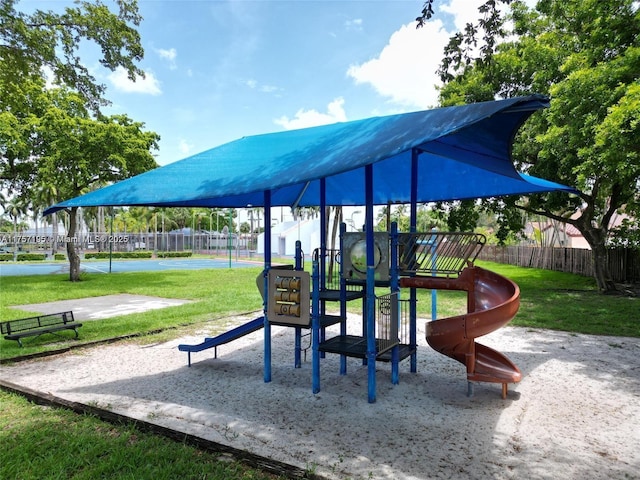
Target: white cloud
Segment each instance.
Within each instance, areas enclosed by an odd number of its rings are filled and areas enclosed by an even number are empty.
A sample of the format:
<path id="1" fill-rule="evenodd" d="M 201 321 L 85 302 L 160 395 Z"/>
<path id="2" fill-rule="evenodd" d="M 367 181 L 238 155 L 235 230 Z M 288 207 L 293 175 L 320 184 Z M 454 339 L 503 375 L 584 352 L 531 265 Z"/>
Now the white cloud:
<path id="1" fill-rule="evenodd" d="M 463 31 L 467 23 L 476 23 L 480 17 L 478 7 L 483 4 L 485 0 L 451 0 L 447 3 L 443 3 L 438 9 L 452 15 L 456 31 Z"/>
<path id="2" fill-rule="evenodd" d="M 179 143 L 178 148 L 181 154 L 186 155 L 190 153 L 194 146 L 194 145 L 190 144 L 184 139 L 180 139 Z"/>
<path id="3" fill-rule="evenodd" d="M 414 22 L 403 26 L 391 36 L 388 43 L 377 57 L 358 65 L 351 65 L 346 74 L 353 78 L 357 84 L 369 84 L 381 95 L 390 98 L 392 102 L 411 108 L 428 108 L 437 105 L 437 92 L 435 85 L 439 83 L 436 71 L 441 60 L 443 49 L 449 39 L 450 33 L 445 30 L 440 20 L 432 20 L 420 29 L 416 29 Z"/>
<path id="4" fill-rule="evenodd" d="M 177 56 L 177 52 L 175 48 L 169 49 L 157 49 L 155 50 L 159 57 L 169 62 L 169 68 L 174 71 L 177 67 L 175 60 Z"/>
<path id="5" fill-rule="evenodd" d="M 347 74 L 358 84 L 368 84 L 378 93 L 392 102 L 405 108 L 429 108 L 437 105 L 438 93 L 435 87 L 441 83 L 436 73 L 443 56 L 443 50 L 452 35 L 464 29 L 466 23 L 477 23 L 480 16 L 477 8 L 487 0 L 450 0 L 446 2 L 438 3 L 438 10 L 452 16 L 452 30 L 448 31 L 442 20 L 438 18 L 438 13 L 420 29 L 415 28 L 415 22 L 403 26 L 391 35 L 387 44 L 377 56 L 365 62 L 353 65 L 348 69 Z M 535 3 L 535 0 L 526 0 L 527 5 Z"/>
<path id="6" fill-rule="evenodd" d="M 264 93 L 273 93 L 278 91 L 281 90 L 280 88 L 272 85 L 263 85 L 260 87 L 260 91 Z"/>
<path id="7" fill-rule="evenodd" d="M 351 30 L 362 31 L 363 21 L 360 17 L 356 19 L 350 20 L 345 21 L 344 25 L 346 29 Z"/>
<path id="8" fill-rule="evenodd" d="M 41 69 L 45 79 L 45 88 L 48 89 L 52 89 L 56 87 L 55 80 L 55 76 L 53 71 L 49 66 L 45 65 Z"/>
<path id="9" fill-rule="evenodd" d="M 486 0 L 450 0 L 449 2 L 441 5 L 440 10 L 452 15 L 454 20 L 455 31 L 463 31 L 468 23 L 473 24 L 477 24 L 481 16 L 478 8 L 485 3 Z M 497 2 L 496 7 L 503 13 L 509 10 L 509 6 Z M 524 3 L 530 8 L 534 8 L 538 0 L 524 0 Z M 480 49 L 480 45 L 474 48 L 477 53 Z M 508 28 L 512 27 L 512 23 L 507 23 Z"/>
<path id="10" fill-rule="evenodd" d="M 328 104 L 326 113 L 322 113 L 315 110 L 306 110 L 302 109 L 298 110 L 293 118 L 283 116 L 273 121 L 288 130 L 303 128 L 346 121 L 347 119 L 344 107 L 344 99 L 340 96 Z"/>
<path id="11" fill-rule="evenodd" d="M 276 86 L 270 85 L 266 85 L 260 84 L 257 80 L 253 79 L 249 79 L 244 82 L 245 85 L 251 89 L 257 90 L 263 93 L 274 93 L 279 91 L 283 89 Z"/>
<path id="12" fill-rule="evenodd" d="M 126 93 L 138 93 L 154 95 L 159 95 L 162 93 L 159 82 L 152 72 L 145 72 L 145 78 L 137 77 L 135 82 L 130 80 L 125 69 L 119 66 L 115 71 L 110 73 L 108 77 L 115 88 Z"/>

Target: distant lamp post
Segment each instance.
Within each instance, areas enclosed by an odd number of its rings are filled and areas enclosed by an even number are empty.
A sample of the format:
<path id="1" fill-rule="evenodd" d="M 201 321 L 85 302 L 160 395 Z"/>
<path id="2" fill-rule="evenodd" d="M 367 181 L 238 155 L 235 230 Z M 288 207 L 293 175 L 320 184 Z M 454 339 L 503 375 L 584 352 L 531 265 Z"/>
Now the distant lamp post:
<path id="1" fill-rule="evenodd" d="M 212 226 L 213 208 L 210 213 L 209 217 L 210 223 L 209 221 L 208 240 L 207 247 L 209 255 L 211 253 L 212 239 L 212 233 L 213 229 Z"/>

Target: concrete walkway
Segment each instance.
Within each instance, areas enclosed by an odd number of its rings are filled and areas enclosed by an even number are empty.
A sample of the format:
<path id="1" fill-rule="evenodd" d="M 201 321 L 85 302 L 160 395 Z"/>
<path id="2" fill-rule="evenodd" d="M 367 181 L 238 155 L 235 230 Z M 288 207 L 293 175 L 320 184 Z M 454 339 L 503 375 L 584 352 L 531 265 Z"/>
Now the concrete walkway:
<path id="1" fill-rule="evenodd" d="M 67 311 L 73 311 L 75 320 L 95 320 L 168 307 L 189 303 L 189 300 L 163 298 L 139 295 L 120 294 L 97 297 L 83 298 L 37 304 L 19 305 L 10 307 L 31 312 L 35 314 L 49 314 Z"/>

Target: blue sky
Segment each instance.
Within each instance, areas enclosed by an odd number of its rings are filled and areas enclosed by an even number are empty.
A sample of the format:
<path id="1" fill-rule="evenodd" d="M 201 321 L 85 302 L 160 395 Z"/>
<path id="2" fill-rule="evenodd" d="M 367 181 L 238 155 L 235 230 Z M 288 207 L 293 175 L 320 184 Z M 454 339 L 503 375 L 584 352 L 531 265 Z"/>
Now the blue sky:
<path id="1" fill-rule="evenodd" d="M 124 113 L 161 136 L 157 162 L 164 165 L 245 136 L 431 108 L 437 104 L 437 69 L 450 36 L 463 29 L 467 22 L 476 22 L 479 16 L 477 8 L 487 0 L 435 0 L 436 16 L 418 31 L 414 20 L 423 7 L 422 0 L 137 0 L 143 20 L 138 29 L 146 55 L 139 65 L 147 76 L 132 83 L 123 71 L 110 72 L 99 65 L 96 47 L 81 46 L 81 58 L 97 80 L 107 86 L 106 96 L 113 104 L 103 111 L 107 114 Z M 38 9 L 58 11 L 74 3 L 67 0 L 21 0 L 17 6 L 26 13 Z M 362 209 L 349 209 L 344 214 L 358 225 L 364 222 Z"/>
<path id="2" fill-rule="evenodd" d="M 140 66 L 147 76 L 133 83 L 121 72 L 110 72 L 100 67 L 90 48 L 83 51 L 83 59 L 98 81 L 107 85 L 107 98 L 114 103 L 104 113 L 124 113 L 162 136 L 157 161 L 163 165 L 244 136 L 428 108 L 437 103 L 436 72 L 447 39 L 468 21 L 476 21 L 481 0 L 436 0 L 436 17 L 424 29 L 416 30 L 414 20 L 421 10 L 423 1 L 381 0 L 374 1 L 198 0 L 139 0 L 139 10 L 144 19 L 139 29 L 146 54 Z M 31 8 L 61 8 L 72 3 L 63 0 L 41 1 L 25 0 L 18 5 L 27 12 Z"/>

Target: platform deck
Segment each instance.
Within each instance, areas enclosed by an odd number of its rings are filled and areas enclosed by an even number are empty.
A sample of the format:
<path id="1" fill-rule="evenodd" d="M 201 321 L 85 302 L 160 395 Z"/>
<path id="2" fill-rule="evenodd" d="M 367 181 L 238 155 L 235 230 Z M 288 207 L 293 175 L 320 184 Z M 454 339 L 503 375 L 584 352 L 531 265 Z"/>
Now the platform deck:
<path id="1" fill-rule="evenodd" d="M 333 353 L 345 355 L 350 357 L 363 358 L 367 358 L 367 339 L 361 336 L 347 335 L 339 335 L 326 340 L 318 345 L 321 352 Z M 408 357 L 415 352 L 415 348 L 413 349 L 408 344 L 399 344 L 399 359 L 401 360 Z M 379 361 L 391 362 L 391 349 L 386 349 L 375 358 Z M 387 340 L 381 339 L 376 339 L 376 350 L 379 351 L 383 350 L 386 344 Z"/>

